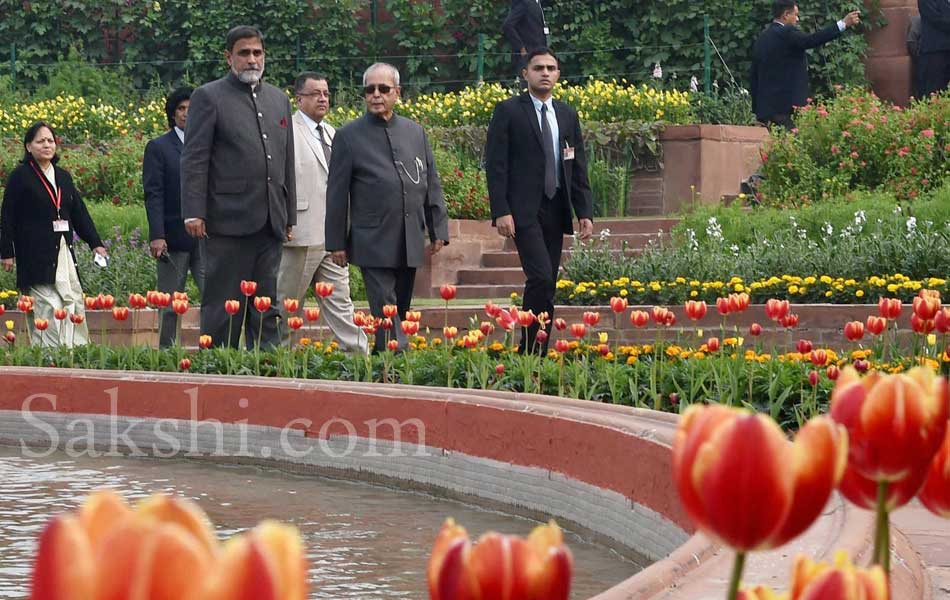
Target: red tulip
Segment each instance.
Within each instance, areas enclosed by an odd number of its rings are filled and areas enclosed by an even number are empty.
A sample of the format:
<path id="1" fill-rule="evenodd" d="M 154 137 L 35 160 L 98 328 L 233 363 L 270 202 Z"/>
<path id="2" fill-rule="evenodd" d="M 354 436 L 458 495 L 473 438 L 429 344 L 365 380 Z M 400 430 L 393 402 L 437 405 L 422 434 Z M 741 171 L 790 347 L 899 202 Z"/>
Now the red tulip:
<path id="1" fill-rule="evenodd" d="M 396 305 L 383 305 L 383 316 L 390 319 L 395 317 L 398 313 L 398 309 Z"/>
<path id="2" fill-rule="evenodd" d="M 17 302 L 17 309 L 24 313 L 30 313 L 33 309 L 33 298 L 30 296 L 23 295 L 25 296 L 20 296 Z"/>
<path id="3" fill-rule="evenodd" d="M 510 310 L 507 311 L 503 310 L 499 310 L 495 319 L 499 327 L 506 331 L 512 331 L 518 322 L 518 311 L 517 307 L 512 306 Z"/>
<path id="4" fill-rule="evenodd" d="M 485 307 L 486 315 L 493 319 L 497 318 L 499 314 L 503 309 L 498 305 L 489 300 L 486 303 Z"/>
<path id="5" fill-rule="evenodd" d="M 49 322 L 47 319 L 35 318 L 34 321 L 34 327 L 39 331 L 44 331 L 49 327 Z"/>
<path id="6" fill-rule="evenodd" d="M 387 341 L 387 349 L 391 352 L 395 352 L 399 347 L 399 341 L 395 339 L 394 339 Z"/>
<path id="7" fill-rule="evenodd" d="M 856 359 L 852 364 L 855 370 L 860 373 L 864 373 L 868 371 L 870 367 L 869 361 L 862 359 Z"/>
<path id="8" fill-rule="evenodd" d="M 494 325 L 491 322 L 485 321 L 480 323 L 479 329 L 484 336 L 489 336 L 495 329 Z"/>
<path id="9" fill-rule="evenodd" d="M 172 294 L 172 300 L 181 300 L 188 301 L 189 299 L 187 293 L 183 292 L 175 291 Z"/>
<path id="10" fill-rule="evenodd" d="M 820 374 L 815 370 L 813 370 L 808 373 L 808 380 L 809 384 L 813 387 L 817 386 L 820 381 Z"/>
<path id="11" fill-rule="evenodd" d="M 779 321 L 788 315 L 790 310 L 790 305 L 788 300 L 780 300 L 773 298 L 766 300 L 765 311 L 768 318 L 774 321 Z"/>
<path id="12" fill-rule="evenodd" d="M 415 311 L 410 310 L 406 311 L 405 320 L 409 321 L 413 321 L 419 323 L 421 320 L 421 315 L 422 317 L 421 311 Z"/>
<path id="13" fill-rule="evenodd" d="M 536 322 L 536 318 L 532 311 L 526 311 L 518 310 L 518 322 L 521 327 L 529 327 Z"/>
<path id="14" fill-rule="evenodd" d="M 913 331 L 920 334 L 928 334 L 934 330 L 935 326 L 934 320 L 930 319 L 921 319 L 916 312 L 911 314 L 911 326 Z"/>
<path id="15" fill-rule="evenodd" d="M 326 298 L 330 296 L 334 292 L 335 287 L 333 283 L 317 282 L 314 287 L 315 294 L 320 298 Z"/>
<path id="16" fill-rule="evenodd" d="M 847 368 L 843 371 L 831 395 L 830 415 L 833 419 L 847 428 L 851 441 L 848 463 L 863 476 L 874 481 L 898 481 L 922 469 L 929 463 L 943 440 L 947 424 L 949 400 L 947 381 L 927 368 L 916 367 L 905 373 L 884 376 L 877 371 L 863 378 L 853 369 Z"/>
<path id="17" fill-rule="evenodd" d="M 639 328 L 645 327 L 648 324 L 650 316 L 646 311 L 639 310 L 631 311 L 630 318 L 631 324 Z"/>
<path id="18" fill-rule="evenodd" d="M 707 313 L 708 308 L 705 301 L 698 301 L 690 300 L 685 303 L 684 310 L 689 319 L 696 321 L 701 320 Z"/>
<path id="19" fill-rule="evenodd" d="M 114 307 L 115 303 L 115 299 L 112 295 L 106 294 L 100 294 L 96 297 L 104 310 L 110 310 Z"/>
<path id="20" fill-rule="evenodd" d="M 796 314 L 792 314 L 790 313 L 779 319 L 779 323 L 784 327 L 788 329 L 793 329 L 799 325 L 799 316 Z"/>
<path id="21" fill-rule="evenodd" d="M 412 336 L 417 334 L 420 327 L 419 322 L 406 320 L 400 322 L 401 329 L 406 336 Z"/>
<path id="22" fill-rule="evenodd" d="M 295 330 L 299 330 L 303 326 L 304 322 L 302 318 L 297 316 L 292 316 L 287 319 L 287 324 L 290 329 Z"/>
<path id="23" fill-rule="evenodd" d="M 844 336 L 851 341 L 857 341 L 863 338 L 864 334 L 864 324 L 859 321 L 849 321 L 844 328 Z"/>
<path id="24" fill-rule="evenodd" d="M 61 321 L 66 319 L 69 313 L 64 309 L 58 308 L 55 309 L 53 314 L 55 319 Z"/>
<path id="25" fill-rule="evenodd" d="M 69 316 L 70 320 L 73 324 L 78 325 L 84 322 L 84 315 L 82 314 L 75 314 L 71 313 Z"/>
<path id="26" fill-rule="evenodd" d="M 796 344 L 796 351 L 803 355 L 809 354 L 812 350 L 813 346 L 811 341 L 803 339 L 800 339 Z"/>
<path id="27" fill-rule="evenodd" d="M 887 575 L 880 565 L 876 565 L 866 569 L 856 568 L 844 552 L 837 554 L 834 566 L 815 562 L 804 555 L 797 555 L 793 568 L 790 597 L 795 600 L 889 600 Z M 764 600 L 771 597 L 763 594 L 759 600 Z"/>
<path id="28" fill-rule="evenodd" d="M 172 310 L 178 315 L 182 315 L 186 313 L 189 308 L 189 304 L 187 300 L 176 299 L 172 301 Z"/>
<path id="29" fill-rule="evenodd" d="M 562 318 L 556 318 L 553 322 L 554 326 L 558 331 L 564 331 L 567 327 L 567 322 Z"/>
<path id="30" fill-rule="evenodd" d="M 569 550 L 564 544 L 562 532 L 553 521 L 547 525 L 536 527 L 526 539 L 489 532 L 484 535 L 473 546 L 465 529 L 448 518 L 436 538 L 427 569 L 430 600 L 568 600 L 574 560 Z"/>
<path id="31" fill-rule="evenodd" d="M 827 362 L 827 352 L 821 348 L 816 350 L 812 350 L 810 354 L 810 360 L 813 365 L 818 366 L 824 366 Z"/>
<path id="32" fill-rule="evenodd" d="M 129 315 L 129 308 L 125 307 L 112 307 L 112 313 L 114 320 L 119 321 L 124 321 L 128 319 Z"/>
<path id="33" fill-rule="evenodd" d="M 452 326 L 444 326 L 443 329 L 443 336 L 448 340 L 454 339 L 458 335 L 458 331 L 456 327 Z"/>
<path id="34" fill-rule="evenodd" d="M 944 440 L 931 462 L 926 473 L 926 479 L 918 496 L 921 502 L 933 513 L 944 518 L 950 518 L 950 423 L 947 423 Z"/>
<path id="35" fill-rule="evenodd" d="M 591 311 L 585 311 L 582 316 L 582 319 L 585 324 L 590 327 L 595 327 L 599 322 L 601 317 L 600 313 Z"/>
<path id="36" fill-rule="evenodd" d="M 707 340 L 706 345 L 708 352 L 717 352 L 720 348 L 720 339 L 717 337 L 712 337 Z"/>
<path id="37" fill-rule="evenodd" d="M 873 335 L 881 335 L 886 328 L 887 322 L 886 318 L 870 315 L 867 317 L 866 328 L 869 333 Z"/>
<path id="38" fill-rule="evenodd" d="M 620 297 L 612 297 L 610 300 L 610 306 L 612 311 L 617 314 L 625 312 L 628 306 L 628 302 L 626 298 Z"/>
<path id="39" fill-rule="evenodd" d="M 97 296 L 84 296 L 84 303 L 86 310 L 100 310 L 102 307 L 101 303 L 101 299 Z"/>
<path id="40" fill-rule="evenodd" d="M 497 376 L 501 376 L 504 375 L 505 371 L 505 365 L 501 363 L 498 363 L 495 368 L 495 372 Z"/>
<path id="41" fill-rule="evenodd" d="M 837 381 L 840 375 L 840 370 L 838 366 L 834 365 L 829 365 L 826 369 L 826 375 L 830 381 Z"/>
<path id="42" fill-rule="evenodd" d="M 240 283 L 240 292 L 247 297 L 253 296 L 256 292 L 258 287 L 257 282 L 253 281 L 242 280 Z"/>
<path id="43" fill-rule="evenodd" d="M 740 552 L 778 547 L 805 531 L 820 514 L 843 473 L 847 451 L 847 436 L 827 417 L 813 418 L 799 430 L 794 443 L 789 442 L 779 426 L 767 416 L 720 405 L 692 405 L 682 416 L 673 442 L 673 474 L 682 504 L 697 527 Z"/>
<path id="44" fill-rule="evenodd" d="M 390 331 L 393 327 L 393 320 L 387 317 L 382 319 L 378 321 L 378 325 L 386 331 Z"/>
<path id="45" fill-rule="evenodd" d="M 319 307 L 305 307 L 304 310 L 304 315 L 308 322 L 312 322 L 316 321 L 320 318 L 321 311 Z M 357 326 L 361 326 L 362 325 L 356 322 Z"/>
<path id="46" fill-rule="evenodd" d="M 203 349 L 207 349 L 211 347 L 213 342 L 212 336 L 206 334 L 202 334 L 199 338 L 199 348 Z"/>
<path id="47" fill-rule="evenodd" d="M 229 315 L 233 315 L 240 311 L 240 302 L 237 300 L 231 299 L 233 300 L 225 300 L 225 310 Z"/>
<path id="48" fill-rule="evenodd" d="M 300 304 L 299 299 L 289 298 L 285 298 L 282 303 L 284 308 L 285 312 L 289 314 L 294 314 L 299 310 Z"/>
<path id="49" fill-rule="evenodd" d="M 536 342 L 543 345 L 548 339 L 548 333 L 542 329 L 537 332 L 536 337 Z"/>
<path id="50" fill-rule="evenodd" d="M 940 307 L 940 300 L 931 296 L 918 296 L 913 299 L 913 313 L 923 320 L 929 320 L 934 318 Z"/>
<path id="51" fill-rule="evenodd" d="M 262 313 L 268 311 L 271 307 L 272 302 L 270 297 L 264 296 L 255 296 L 253 302 L 255 309 Z"/>
<path id="52" fill-rule="evenodd" d="M 732 312 L 744 312 L 748 307 L 750 303 L 750 298 L 746 291 L 734 294 L 730 294 L 729 298 L 730 306 Z"/>
<path id="53" fill-rule="evenodd" d="M 456 286 L 448 284 L 443 284 L 440 288 L 440 294 L 443 300 L 447 302 L 456 298 L 457 290 Z"/>
<path id="54" fill-rule="evenodd" d="M 179 365 L 181 370 L 185 371 L 189 370 L 191 366 L 191 362 L 190 359 L 186 358 L 182 358 Z"/>
<path id="55" fill-rule="evenodd" d="M 935 329 L 940 333 L 945 334 L 950 332 L 950 307 L 942 307 L 936 314 L 934 318 Z"/>
<path id="56" fill-rule="evenodd" d="M 563 354 L 569 351 L 570 347 L 569 342 L 564 339 L 558 339 L 555 343 L 555 349 L 558 353 Z"/>
<path id="57" fill-rule="evenodd" d="M 851 503 L 863 509 L 870 510 L 877 510 L 878 483 L 861 475 L 854 467 L 848 466 L 838 487 L 839 492 Z M 905 505 L 915 497 L 924 483 L 927 473 L 924 468 L 900 480 L 889 484 L 887 491 L 886 505 L 888 513 Z"/>
<path id="58" fill-rule="evenodd" d="M 570 332 L 572 336 L 579 339 L 584 337 L 586 334 L 586 328 L 585 324 L 581 323 L 570 324 Z"/>
<path id="59" fill-rule="evenodd" d="M 147 301 L 146 297 L 140 294 L 136 293 L 130 293 L 128 300 L 128 304 L 130 308 L 135 309 L 144 309 L 147 305 Z"/>
<path id="60" fill-rule="evenodd" d="M 4 305 L 2 304 L 0 304 L 0 316 L 1 316 L 6 313 L 5 312 L 6 309 Z"/>
<path id="61" fill-rule="evenodd" d="M 731 306 L 727 297 L 719 297 L 716 301 L 717 311 L 720 315 L 725 316 L 729 314 L 732 310 L 732 306 Z"/>
<path id="62" fill-rule="evenodd" d="M 597 348 L 598 351 L 600 355 L 605 357 L 610 353 L 610 349 L 608 345 L 606 344 L 599 344 Z"/>
<path id="63" fill-rule="evenodd" d="M 7 331 L 4 335 L 4 340 L 10 344 L 11 344 L 15 343 L 16 339 L 16 334 L 12 331 Z"/>
<path id="64" fill-rule="evenodd" d="M 749 334 L 756 337 L 762 334 L 762 326 L 758 323 L 752 323 L 749 328 Z"/>
<path id="65" fill-rule="evenodd" d="M 882 298 L 879 299 L 878 307 L 880 316 L 886 319 L 895 320 L 899 317 L 902 311 L 902 304 L 900 299 L 896 298 Z"/>

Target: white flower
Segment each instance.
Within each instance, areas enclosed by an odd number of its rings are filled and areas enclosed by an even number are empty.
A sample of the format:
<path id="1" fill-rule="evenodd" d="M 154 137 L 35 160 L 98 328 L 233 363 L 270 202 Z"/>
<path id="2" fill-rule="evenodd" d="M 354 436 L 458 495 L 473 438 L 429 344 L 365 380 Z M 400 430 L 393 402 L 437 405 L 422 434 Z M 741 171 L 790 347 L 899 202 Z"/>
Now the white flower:
<path id="1" fill-rule="evenodd" d="M 695 232 L 692 228 L 688 228 L 686 234 L 687 235 L 688 247 L 693 251 L 698 251 L 699 247 L 697 237 Z"/>
<path id="2" fill-rule="evenodd" d="M 825 222 L 822 228 L 822 229 L 826 236 L 830 238 L 833 234 L 834 233 L 834 229 L 832 225 L 828 222 Z"/>
<path id="3" fill-rule="evenodd" d="M 692 76 L 690 80 L 690 91 L 694 93 L 697 93 L 699 89 L 699 84 L 698 80 L 696 76 Z"/>
<path id="4" fill-rule="evenodd" d="M 730 247 L 730 248 L 735 256 L 739 256 L 739 251 L 740 249 L 738 245 L 734 244 Z"/>
<path id="5" fill-rule="evenodd" d="M 899 204 L 895 206 L 895 210 L 894 213 L 897 214 L 901 214 L 902 212 L 901 206 Z"/>
<path id="6" fill-rule="evenodd" d="M 722 228 L 715 217 L 710 217 L 706 228 L 706 232 L 707 236 L 714 240 L 719 241 L 723 241 Z"/>
<path id="7" fill-rule="evenodd" d="M 860 226 L 864 224 L 867 220 L 865 210 L 859 210 L 854 213 L 854 221 L 855 225 Z"/>
<path id="8" fill-rule="evenodd" d="M 917 226 L 917 222 L 916 217 L 911 216 L 906 220 L 907 237 L 909 238 L 916 232 Z"/>
<path id="9" fill-rule="evenodd" d="M 601 241 L 605 241 L 606 239 L 610 237 L 611 233 L 609 229 L 607 228 L 603 228 L 599 233 L 599 237 Z"/>
<path id="10" fill-rule="evenodd" d="M 653 79 L 662 79 L 663 73 L 661 66 L 659 62 L 657 62 L 654 67 L 652 75 Z"/>
<path id="11" fill-rule="evenodd" d="M 798 228 L 797 231 L 798 235 L 801 240 L 806 240 L 808 237 L 807 232 L 808 231 L 802 228 Z"/>

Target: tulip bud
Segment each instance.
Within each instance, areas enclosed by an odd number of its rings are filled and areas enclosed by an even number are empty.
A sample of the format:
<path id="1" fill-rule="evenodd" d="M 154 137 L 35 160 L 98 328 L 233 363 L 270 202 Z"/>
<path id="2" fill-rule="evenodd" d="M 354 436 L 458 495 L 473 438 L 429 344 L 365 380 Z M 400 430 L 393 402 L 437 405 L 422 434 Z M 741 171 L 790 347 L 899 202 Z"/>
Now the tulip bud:
<path id="1" fill-rule="evenodd" d="M 129 313 L 129 307 L 113 307 L 112 310 L 113 319 L 117 321 L 124 321 L 128 319 Z"/>
<path id="2" fill-rule="evenodd" d="M 61 308 L 54 309 L 54 318 L 61 321 L 67 319 L 68 313 L 65 309 Z"/>
<path id="3" fill-rule="evenodd" d="M 586 333 L 586 328 L 585 324 L 581 323 L 570 324 L 570 332 L 572 336 L 578 339 L 585 337 Z"/>
<path id="4" fill-rule="evenodd" d="M 867 331 L 873 335 L 881 335 L 884 331 L 888 321 L 883 317 L 877 317 L 870 314 L 867 318 L 866 327 Z"/>
<path id="5" fill-rule="evenodd" d="M 114 307 L 115 303 L 115 299 L 112 295 L 106 294 L 98 294 L 97 298 L 103 310 L 110 310 Z"/>
<path id="6" fill-rule="evenodd" d="M 443 337 L 450 340 L 456 338 L 459 330 L 456 327 L 452 326 L 445 326 L 443 329 Z"/>
<path id="7" fill-rule="evenodd" d="M 395 317 L 398 313 L 398 309 L 396 305 L 384 305 L 382 311 L 383 309 L 383 316 L 390 319 Z"/>
<path id="8" fill-rule="evenodd" d="M 598 345 L 598 351 L 600 355 L 606 357 L 610 352 L 609 346 L 606 344 L 602 344 Z"/>
<path id="9" fill-rule="evenodd" d="M 49 321 L 46 319 L 35 318 L 34 321 L 34 327 L 39 331 L 45 331 L 49 325 Z"/>
<path id="10" fill-rule="evenodd" d="M 896 298 L 885 298 L 881 297 L 878 304 L 879 309 L 879 313 L 882 318 L 893 320 L 898 319 L 902 311 L 902 304 L 900 299 Z"/>
<path id="11" fill-rule="evenodd" d="M 539 330 L 536 335 L 536 340 L 538 344 L 544 344 L 548 339 L 548 333 L 544 330 Z"/>
<path id="12" fill-rule="evenodd" d="M 504 375 L 505 371 L 505 365 L 501 363 L 498 363 L 495 368 L 495 372 L 497 376 L 501 376 Z"/>
<path id="13" fill-rule="evenodd" d="M 803 339 L 800 339 L 796 344 L 796 349 L 800 354 L 804 355 L 809 354 L 812 350 L 813 346 L 811 341 Z"/>
<path id="14" fill-rule="evenodd" d="M 212 337 L 206 334 L 202 334 L 199 338 L 199 348 L 203 349 L 207 349 L 211 347 L 213 342 Z"/>
<path id="15" fill-rule="evenodd" d="M 312 322 L 316 321 L 320 318 L 321 311 L 319 307 L 306 307 L 304 310 L 304 315 L 308 322 Z M 358 323 L 357 326 L 361 326 Z"/>
<path id="16" fill-rule="evenodd" d="M 75 314 L 71 313 L 69 316 L 70 320 L 73 324 L 78 325 L 83 323 L 85 318 L 83 314 Z"/>
<path id="17" fill-rule="evenodd" d="M 295 330 L 299 330 L 303 326 L 304 322 L 302 318 L 297 316 L 292 316 L 287 319 L 287 324 L 290 329 Z"/>
<path id="18" fill-rule="evenodd" d="M 378 321 L 379 327 L 386 331 L 390 331 L 393 327 L 393 320 L 390 318 L 385 318 Z"/>
<path id="19" fill-rule="evenodd" d="M 727 297 L 719 297 L 716 301 L 717 311 L 720 315 L 725 316 L 731 312 L 732 308 Z"/>
<path id="20" fill-rule="evenodd" d="M 271 298 L 266 296 L 255 296 L 253 302 L 255 309 L 262 313 L 268 311 L 271 307 Z"/>
<path id="21" fill-rule="evenodd" d="M 792 314 L 790 313 L 780 318 L 779 321 L 780 324 L 787 329 L 793 329 L 799 325 L 799 316 L 796 314 Z"/>
<path id="22" fill-rule="evenodd" d="M 257 283 L 254 281 L 241 280 L 240 285 L 240 290 L 242 294 L 248 297 L 252 296 L 256 293 L 257 289 Z"/>
<path id="23" fill-rule="evenodd" d="M 762 326 L 758 323 L 752 323 L 749 328 L 749 335 L 756 337 L 762 334 Z"/>
<path id="24" fill-rule="evenodd" d="M 827 352 L 821 348 L 816 350 L 812 350 L 809 357 L 812 364 L 816 366 L 824 366 L 827 361 Z"/>
<path id="25" fill-rule="evenodd" d="M 190 359 L 186 358 L 182 358 L 179 364 L 180 368 L 182 371 L 186 371 L 190 369 L 191 365 L 191 363 Z"/>
<path id="26" fill-rule="evenodd" d="M 189 304 L 187 300 L 176 299 L 172 301 L 172 310 L 178 315 L 182 315 L 186 313 L 189 308 Z"/>
<path id="27" fill-rule="evenodd" d="M 562 318 L 556 318 L 553 323 L 555 328 L 559 331 L 564 331 L 567 327 L 567 322 Z"/>
<path id="28" fill-rule="evenodd" d="M 284 308 L 285 312 L 289 314 L 294 314 L 299 310 L 300 304 L 299 300 L 294 298 L 285 298 L 282 303 Z"/>
<path id="29" fill-rule="evenodd" d="M 387 348 L 390 352 L 394 352 L 399 349 L 399 344 L 398 340 L 392 339 L 394 340 L 389 340 L 387 343 Z"/>
<path id="30" fill-rule="evenodd" d="M 322 298 L 326 298 L 333 294 L 335 286 L 331 283 L 321 282 L 317 282 L 314 286 L 314 290 L 317 297 Z"/>
<path id="31" fill-rule="evenodd" d="M 820 376 L 818 372 L 813 370 L 808 373 L 808 378 L 809 384 L 813 387 L 817 386 L 820 380 Z"/>
<path id="32" fill-rule="evenodd" d="M 720 339 L 717 337 L 712 337 L 707 340 L 706 344 L 707 350 L 712 353 L 717 352 L 720 348 Z"/>
<path id="33" fill-rule="evenodd" d="M 582 316 L 582 320 L 587 326 L 592 327 L 596 326 L 599 322 L 601 317 L 600 313 L 596 312 L 589 311 L 585 311 Z"/>
<path id="34" fill-rule="evenodd" d="M 864 324 L 859 321 L 849 321 L 844 328 L 844 336 L 851 341 L 857 341 L 863 338 L 864 334 Z"/>
<path id="35" fill-rule="evenodd" d="M 679 405 L 679 397 L 678 393 L 674 392 L 673 392 L 669 394 L 669 398 L 671 405 L 675 407 Z"/>
<path id="36" fill-rule="evenodd" d="M 418 333 L 419 327 L 419 322 L 405 320 L 400 322 L 401 329 L 406 336 L 412 336 Z"/>
<path id="37" fill-rule="evenodd" d="M 455 298 L 457 293 L 457 290 L 456 286 L 448 284 L 443 284 L 440 288 L 440 294 L 443 299 L 447 302 Z"/>
<path id="38" fill-rule="evenodd" d="M 229 315 L 233 315 L 239 312 L 241 304 L 238 300 L 231 299 L 225 301 L 225 310 Z"/>
<path id="39" fill-rule="evenodd" d="M 648 324 L 650 316 L 647 312 L 640 310 L 636 310 L 631 312 L 630 318 L 631 324 L 638 328 L 644 327 Z"/>
<path id="40" fill-rule="evenodd" d="M 559 353 L 563 354 L 569 351 L 570 347 L 569 342 L 564 339 L 558 339 L 555 343 L 555 350 Z"/>
<path id="41" fill-rule="evenodd" d="M 610 300 L 610 306 L 612 311 L 618 314 L 624 312 L 628 306 L 628 302 L 626 298 L 620 297 L 612 297 Z"/>
<path id="42" fill-rule="evenodd" d="M 830 381 L 835 381 L 838 379 L 840 374 L 840 370 L 838 366 L 834 365 L 829 365 L 826 369 L 826 375 Z"/>
<path id="43" fill-rule="evenodd" d="M 684 308 L 685 312 L 689 319 L 696 321 L 701 320 L 707 313 L 708 308 L 705 301 L 698 301 L 690 300 L 685 303 Z"/>

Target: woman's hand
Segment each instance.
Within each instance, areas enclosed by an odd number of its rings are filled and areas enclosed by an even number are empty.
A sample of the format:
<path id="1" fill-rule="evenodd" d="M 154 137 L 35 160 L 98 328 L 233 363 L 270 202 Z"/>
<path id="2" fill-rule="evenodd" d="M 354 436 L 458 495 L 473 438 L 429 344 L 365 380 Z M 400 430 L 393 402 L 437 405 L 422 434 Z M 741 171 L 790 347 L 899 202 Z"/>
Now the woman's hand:
<path id="1" fill-rule="evenodd" d="M 105 247 L 101 246 L 100 246 L 93 249 L 95 253 L 100 255 L 104 257 L 108 257 L 108 253 Z"/>
<path id="2" fill-rule="evenodd" d="M 5 271 L 9 272 L 13 270 L 15 265 L 15 258 L 5 258 L 0 260 L 0 264 Z"/>

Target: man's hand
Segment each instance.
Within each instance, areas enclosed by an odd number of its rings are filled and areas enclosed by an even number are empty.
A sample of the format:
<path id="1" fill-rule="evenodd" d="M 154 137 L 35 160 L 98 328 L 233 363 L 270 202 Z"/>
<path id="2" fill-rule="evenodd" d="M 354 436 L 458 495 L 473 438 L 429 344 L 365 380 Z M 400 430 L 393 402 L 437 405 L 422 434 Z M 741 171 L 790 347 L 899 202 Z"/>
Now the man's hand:
<path id="1" fill-rule="evenodd" d="M 166 252 L 168 248 L 167 243 L 165 239 L 155 239 L 150 242 L 149 246 L 149 250 L 152 257 L 157 259 Z"/>
<path id="2" fill-rule="evenodd" d="M 843 19 L 844 24 L 848 28 L 856 26 L 860 23 L 860 15 L 859 11 L 853 11 L 846 15 Z"/>
<path id="3" fill-rule="evenodd" d="M 511 215 L 506 215 L 496 219 L 496 227 L 499 234 L 500 235 L 507 238 L 514 238 L 515 232 L 515 226 L 513 218 Z"/>
<path id="4" fill-rule="evenodd" d="M 331 260 L 339 266 L 343 267 L 347 266 L 348 262 L 347 254 L 345 250 L 340 250 L 331 252 Z"/>
<path id="5" fill-rule="evenodd" d="M 579 240 L 585 241 L 591 238 L 593 234 L 593 224 L 591 219 L 584 218 L 579 220 L 579 225 L 580 229 Z"/>
<path id="6" fill-rule="evenodd" d="M 185 224 L 186 231 L 191 236 L 197 238 L 202 238 L 206 237 L 206 228 L 204 219 L 198 218 L 192 220 L 188 220 Z"/>
<path id="7" fill-rule="evenodd" d="M 436 254 L 444 247 L 445 243 L 443 240 L 436 240 L 430 244 L 429 249 L 429 253 L 431 257 Z"/>
<path id="8" fill-rule="evenodd" d="M 15 265 L 15 258 L 5 258 L 0 261 L 0 265 L 2 265 L 3 270 L 8 272 L 12 271 Z"/>
<path id="9" fill-rule="evenodd" d="M 286 241 L 289 241 L 288 242 L 293 240 L 293 226 L 289 225 L 288 225 L 286 231 Z"/>

